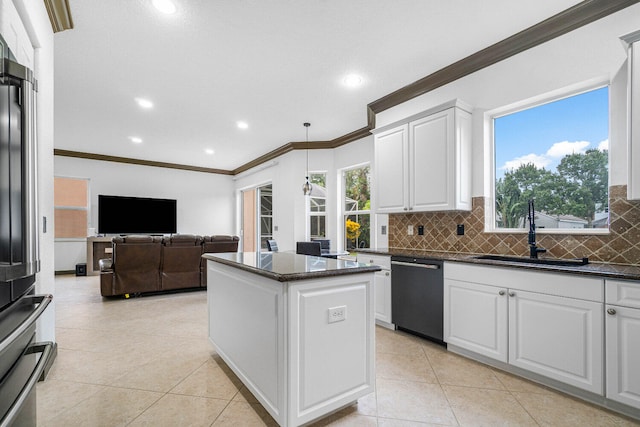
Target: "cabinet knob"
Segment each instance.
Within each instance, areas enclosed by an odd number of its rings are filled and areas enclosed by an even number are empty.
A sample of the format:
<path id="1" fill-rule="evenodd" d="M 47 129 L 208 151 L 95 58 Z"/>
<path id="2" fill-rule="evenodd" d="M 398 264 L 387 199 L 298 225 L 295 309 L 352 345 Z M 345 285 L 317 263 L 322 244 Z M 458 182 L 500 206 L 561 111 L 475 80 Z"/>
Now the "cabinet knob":
<path id="1" fill-rule="evenodd" d="M 369 262 L 371 264 L 373 264 L 374 260 L 372 259 L 370 259 Z"/>
<path id="2" fill-rule="evenodd" d="M 516 295 L 515 292 L 509 292 L 509 295 L 510 297 L 514 297 Z"/>
<path id="3" fill-rule="evenodd" d="M 610 315 L 614 315 L 616 314 L 616 310 L 613 308 L 609 308 L 608 310 L 607 308 L 607 313 Z"/>
<path id="4" fill-rule="evenodd" d="M 390 273 L 389 272 L 385 272 L 385 276 L 388 276 L 386 277 L 390 276 Z"/>
<path id="5" fill-rule="evenodd" d="M 499 293 L 500 296 L 504 296 L 505 295 L 505 291 L 504 290 L 500 290 Z"/>
<path id="6" fill-rule="evenodd" d="M 409 207 L 409 210 L 412 210 L 413 208 L 414 207 Z"/>
<path id="7" fill-rule="evenodd" d="M 409 209 L 406 207 L 404 207 L 404 211 L 407 211 Z"/>

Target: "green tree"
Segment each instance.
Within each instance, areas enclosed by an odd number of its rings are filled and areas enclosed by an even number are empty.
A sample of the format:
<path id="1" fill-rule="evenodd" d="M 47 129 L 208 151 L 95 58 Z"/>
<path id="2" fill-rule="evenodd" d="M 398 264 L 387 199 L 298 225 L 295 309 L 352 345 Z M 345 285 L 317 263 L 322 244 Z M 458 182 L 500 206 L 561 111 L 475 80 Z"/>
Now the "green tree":
<path id="1" fill-rule="evenodd" d="M 567 155 L 563 158 L 557 168 L 558 172 L 567 182 L 575 184 L 581 190 L 570 199 L 571 206 L 570 209 L 573 215 L 582 217 L 591 222 L 594 218 L 596 210 L 596 206 L 601 209 L 608 207 L 608 150 L 589 149 L 584 153 L 578 153 Z"/>
<path id="2" fill-rule="evenodd" d="M 350 199 L 357 201 L 357 210 L 366 210 L 370 208 L 370 168 L 367 166 L 361 168 L 349 170 L 345 172 L 345 196 Z"/>
<path id="3" fill-rule="evenodd" d="M 552 172 L 529 163 L 507 172 L 496 183 L 496 221 L 498 227 L 517 228 L 526 225 L 527 205 L 528 200 L 535 199 L 537 211 L 542 211 L 552 215 L 571 215 L 586 219 L 590 225 L 597 209 L 605 209 L 608 205 L 608 153 L 594 149 L 581 153 L 570 154 L 562 158 L 556 172 Z"/>

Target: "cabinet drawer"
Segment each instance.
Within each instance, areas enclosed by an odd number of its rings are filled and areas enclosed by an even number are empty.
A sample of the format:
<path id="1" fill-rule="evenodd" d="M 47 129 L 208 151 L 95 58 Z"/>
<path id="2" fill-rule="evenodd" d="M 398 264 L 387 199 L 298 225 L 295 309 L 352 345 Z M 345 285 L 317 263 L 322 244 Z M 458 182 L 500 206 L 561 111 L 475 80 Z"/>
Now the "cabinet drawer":
<path id="1" fill-rule="evenodd" d="M 452 279 L 512 289 L 516 289 L 544 294 L 553 295 L 599 302 L 604 302 L 604 291 L 603 280 L 599 278 L 587 277 L 577 274 L 571 274 L 559 272 L 542 272 L 524 268 L 514 268 L 477 265 L 453 262 L 446 262 L 444 268 L 444 279 Z"/>
<path id="2" fill-rule="evenodd" d="M 605 279 L 605 293 L 606 303 L 616 305 L 636 308 L 640 308 L 640 282 L 615 280 Z"/>
<path id="3" fill-rule="evenodd" d="M 377 265 L 385 269 L 390 269 L 391 265 L 390 256 L 378 255 L 358 253 L 357 256 L 357 261 L 360 263 L 372 264 Z"/>

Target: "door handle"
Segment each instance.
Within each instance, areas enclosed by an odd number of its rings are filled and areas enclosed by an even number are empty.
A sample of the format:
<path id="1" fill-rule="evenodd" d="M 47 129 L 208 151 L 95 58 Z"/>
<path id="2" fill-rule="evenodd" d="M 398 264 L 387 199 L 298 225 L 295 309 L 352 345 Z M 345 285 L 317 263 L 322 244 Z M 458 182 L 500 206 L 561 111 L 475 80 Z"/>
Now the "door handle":
<path id="1" fill-rule="evenodd" d="M 394 265 L 413 267 L 428 269 L 436 270 L 440 268 L 440 266 L 439 265 L 429 264 L 421 264 L 405 262 L 396 261 L 392 261 L 391 264 Z"/>

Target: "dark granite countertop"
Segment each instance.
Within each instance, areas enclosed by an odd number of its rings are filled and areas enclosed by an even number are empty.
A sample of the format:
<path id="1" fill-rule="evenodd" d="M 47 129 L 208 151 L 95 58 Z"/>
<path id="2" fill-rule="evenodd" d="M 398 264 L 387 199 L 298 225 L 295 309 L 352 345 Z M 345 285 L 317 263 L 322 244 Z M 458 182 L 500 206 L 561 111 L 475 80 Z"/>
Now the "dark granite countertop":
<path id="1" fill-rule="evenodd" d="M 459 262 L 513 268 L 562 273 L 578 274 L 625 280 L 640 280 L 640 266 L 630 265 L 624 265 L 595 262 L 584 265 L 568 266 L 534 264 L 482 259 L 475 258 L 483 254 L 456 253 L 444 252 L 426 251 L 397 248 L 379 248 L 377 249 L 358 249 L 357 252 L 391 256 L 408 256 L 417 258 Z"/>
<path id="2" fill-rule="evenodd" d="M 281 282 L 286 282 L 313 278 L 330 277 L 351 274 L 373 272 L 382 270 L 379 266 L 358 263 L 354 261 L 350 261 L 303 255 L 285 252 L 235 252 L 233 253 L 212 253 L 204 254 L 202 258 L 231 266 L 260 275 Z"/>

